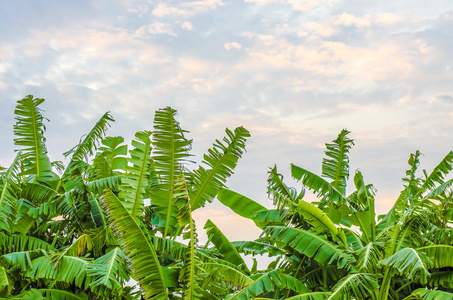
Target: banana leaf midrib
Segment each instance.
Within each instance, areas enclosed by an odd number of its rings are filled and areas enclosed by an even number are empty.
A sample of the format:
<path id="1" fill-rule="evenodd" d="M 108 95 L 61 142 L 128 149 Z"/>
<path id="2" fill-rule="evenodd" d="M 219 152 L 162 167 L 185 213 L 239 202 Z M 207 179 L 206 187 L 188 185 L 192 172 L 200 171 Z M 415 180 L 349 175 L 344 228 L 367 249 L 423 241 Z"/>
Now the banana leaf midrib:
<path id="1" fill-rule="evenodd" d="M 116 252 L 112 255 L 112 259 L 110 261 L 106 274 L 105 278 L 102 283 L 104 284 L 102 285 L 107 285 L 107 283 L 109 279 L 113 269 L 115 259 L 118 254 L 118 252 L 119 248 L 117 247 L 112 251 Z"/>
<path id="2" fill-rule="evenodd" d="M 40 158 L 38 154 L 39 153 L 38 140 L 37 130 L 38 130 L 36 126 L 36 119 L 35 114 L 33 110 L 33 105 L 31 105 L 32 116 L 33 136 L 35 143 L 34 142 L 35 148 L 35 153 L 37 161 L 36 164 L 36 177 L 33 178 L 32 183 L 38 176 L 38 178 L 41 177 L 40 166 Z"/>
<path id="3" fill-rule="evenodd" d="M 142 164 L 141 165 L 139 179 L 137 180 L 138 182 L 137 188 L 135 189 L 134 198 L 134 203 L 132 212 L 132 216 L 136 216 L 137 214 L 137 210 L 139 206 L 138 203 L 140 199 L 141 195 L 140 194 L 142 184 L 142 180 L 146 173 L 146 169 L 145 166 L 147 165 L 149 157 L 146 154 L 151 147 L 150 143 L 145 143 L 145 147 L 146 147 L 144 152 L 145 156 L 143 160 L 141 160 Z"/>
<path id="4" fill-rule="evenodd" d="M 340 152 L 338 164 L 337 168 L 336 173 L 335 179 L 332 184 L 336 189 L 338 189 L 339 181 L 341 173 L 341 168 L 343 164 L 343 162 L 342 158 L 344 154 L 345 153 L 343 140 L 341 140 L 340 144 L 339 142 L 340 148 Z"/>
<path id="5" fill-rule="evenodd" d="M 169 189 L 167 205 L 166 222 L 165 220 L 164 235 L 162 236 L 166 237 L 167 236 L 171 214 L 173 195 L 173 187 L 175 180 L 175 173 L 174 169 L 176 165 L 175 158 L 175 144 L 174 140 L 175 136 L 174 122 L 174 118 L 172 116 L 171 120 L 172 122 L 170 127 L 171 129 L 171 135 L 173 142 L 169 144 L 171 144 L 171 155 L 170 176 Z"/>

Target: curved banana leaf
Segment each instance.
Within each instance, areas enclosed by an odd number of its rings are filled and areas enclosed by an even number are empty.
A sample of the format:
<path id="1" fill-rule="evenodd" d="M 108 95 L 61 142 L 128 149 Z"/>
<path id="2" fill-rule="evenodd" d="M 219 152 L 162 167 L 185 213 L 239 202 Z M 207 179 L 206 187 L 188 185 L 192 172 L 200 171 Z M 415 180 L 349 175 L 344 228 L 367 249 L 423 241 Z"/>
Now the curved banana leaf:
<path id="1" fill-rule="evenodd" d="M 80 292 L 74 293 L 67 291 L 56 289 L 31 289 L 18 299 L 27 300 L 87 300 L 89 296 L 84 293 Z"/>
<path id="2" fill-rule="evenodd" d="M 26 212 L 26 214 L 34 219 L 38 219 L 40 218 L 44 220 L 49 220 L 55 217 L 62 215 L 62 209 L 66 200 L 64 197 L 59 197 L 54 200 L 50 200 L 37 205 L 35 205 L 32 203 L 28 202 L 30 205 L 29 209 Z"/>
<path id="3" fill-rule="evenodd" d="M 97 152 L 92 164 L 92 171 L 90 175 L 91 178 L 103 178 L 113 176 L 114 174 L 113 170 L 107 159 L 102 155 L 102 153 Z"/>
<path id="4" fill-rule="evenodd" d="M 9 276 L 7 271 L 4 267 L 0 267 L 0 294 L 5 295 L 10 295 L 13 287 L 14 283 Z"/>
<path id="5" fill-rule="evenodd" d="M 129 268 L 126 257 L 119 247 L 115 247 L 114 249 L 97 259 L 87 267 L 87 272 L 88 276 L 93 277 L 93 282 L 89 285 L 97 294 L 107 296 L 112 292 L 116 293 L 121 292 L 123 288 L 123 284 L 129 280 L 129 276 L 128 272 Z"/>
<path id="6" fill-rule="evenodd" d="M 122 182 L 120 189 L 119 197 L 124 201 L 123 203 L 130 213 L 133 216 L 139 221 L 142 217 L 144 204 L 143 199 L 145 198 L 146 190 L 148 186 L 149 174 L 149 170 L 151 163 L 151 142 L 150 138 L 151 132 L 137 132 L 131 144 L 135 147 L 130 152 L 130 158 L 128 158 L 129 165 L 126 168 L 126 172 L 121 180 Z"/>
<path id="7" fill-rule="evenodd" d="M 453 299 L 453 294 L 448 292 L 431 290 L 421 288 L 416 290 L 410 295 L 402 300 L 414 300 L 418 299 L 431 300 L 449 300 Z"/>
<path id="8" fill-rule="evenodd" d="M 18 162 L 21 154 L 19 152 L 10 166 L 0 179 L 0 229 L 6 230 L 7 232 L 11 232 L 14 226 L 14 222 L 16 217 L 17 212 L 16 199 L 17 195 L 20 191 L 16 183 L 16 179 L 19 172 L 19 167 Z"/>
<path id="9" fill-rule="evenodd" d="M 303 189 L 299 194 L 296 189 L 292 187 L 288 187 L 283 181 L 283 176 L 277 172 L 277 167 L 275 166 L 267 173 L 269 174 L 267 182 L 268 182 L 268 193 L 270 197 L 273 201 L 277 208 L 281 210 L 287 208 L 297 205 L 298 201 L 302 199 L 304 195 Z"/>
<path id="10" fill-rule="evenodd" d="M 322 236 L 312 231 L 307 231 L 302 229 L 282 226 L 269 226 L 265 231 L 271 240 L 275 241 L 277 245 L 281 244 L 292 248 L 324 265 L 336 262 L 338 267 L 339 268 L 354 269 L 352 265 L 355 261 L 354 257 L 346 251 L 335 244 L 327 240 Z"/>
<path id="11" fill-rule="evenodd" d="M 239 159 L 242 155 L 245 148 L 245 143 L 250 134 L 244 127 L 237 127 L 233 132 L 227 128 L 226 131 L 227 136 L 222 141 L 216 140 L 213 146 L 203 157 L 203 163 L 207 165 L 208 169 L 200 166 L 198 170 L 193 171 L 193 190 L 190 191 L 190 195 L 191 206 L 193 210 L 204 206 L 207 201 L 211 202 L 220 189 L 224 188 L 227 178 L 232 175 Z"/>
<path id="12" fill-rule="evenodd" d="M 362 238 L 366 244 L 373 241 L 372 237 L 373 235 L 372 230 L 373 232 L 372 224 L 373 220 L 372 219 L 371 212 L 367 210 L 367 211 L 352 212 L 349 216 L 344 217 L 344 221 L 345 219 L 353 225 L 358 226 L 360 227 L 360 231 L 362 234 Z"/>
<path id="13" fill-rule="evenodd" d="M 431 260 L 431 263 L 428 263 L 429 268 L 438 268 L 453 267 L 453 246 L 449 245 L 430 245 L 423 247 L 417 248 L 417 251 L 425 253 L 427 257 Z"/>
<path id="14" fill-rule="evenodd" d="M 78 287 L 85 289 L 89 288 L 92 278 L 87 276 L 87 268 L 90 263 L 89 261 L 81 257 L 65 256 L 61 257 L 49 256 L 41 256 L 33 260 L 30 268 L 26 271 L 25 276 L 34 279 L 41 278 L 64 282 L 69 284 L 73 284 Z M 55 259 L 58 258 L 58 264 Z"/>
<path id="15" fill-rule="evenodd" d="M 323 211 L 309 203 L 302 200 L 300 200 L 298 204 L 299 210 L 300 208 L 301 213 L 304 217 L 313 227 L 315 232 L 321 234 L 326 232 L 330 232 L 334 241 L 338 241 L 342 242 L 346 247 L 347 243 L 345 233 L 340 229 L 338 229 L 335 225 Z"/>
<path id="16" fill-rule="evenodd" d="M 42 250 L 35 250 L 33 251 L 21 251 L 8 253 L 1 256 L 0 259 L 1 260 L 3 265 L 8 266 L 12 269 L 18 269 L 22 271 L 24 271 L 28 269 L 32 264 L 32 259 L 47 254 Z"/>
<path id="17" fill-rule="evenodd" d="M 93 243 L 89 234 L 81 234 L 80 236 L 67 247 L 61 251 L 60 256 L 61 257 L 65 255 L 72 256 L 81 256 L 92 249 L 93 247 Z"/>
<path id="18" fill-rule="evenodd" d="M 378 263 L 382 258 L 382 251 L 377 243 L 370 242 L 365 246 L 356 252 L 357 256 L 358 256 L 357 261 L 357 268 L 359 272 L 370 273 L 376 273 L 376 267 Z"/>
<path id="19" fill-rule="evenodd" d="M 102 193 L 106 188 L 112 190 L 117 190 L 119 185 L 122 183 L 122 176 L 118 175 L 114 176 L 111 176 L 92 180 L 85 183 L 88 191 L 98 194 Z"/>
<path id="20" fill-rule="evenodd" d="M 398 234 L 398 239 L 395 243 L 395 251 L 398 251 L 400 249 L 409 247 L 410 248 L 414 248 L 419 246 L 424 243 L 424 239 L 421 233 L 428 231 L 431 225 L 425 214 L 416 214 L 407 217 L 403 226 L 403 227 Z"/>
<path id="21" fill-rule="evenodd" d="M 354 249 L 354 250 L 358 250 L 363 247 L 363 244 L 360 238 L 357 233 L 352 230 L 348 228 L 342 228 L 342 229 L 345 233 L 347 240 L 348 245 Z"/>
<path id="22" fill-rule="evenodd" d="M 253 283 L 239 292 L 229 297 L 228 296 L 224 299 L 231 300 L 245 300 L 252 299 L 258 295 L 278 289 L 280 290 L 287 289 L 292 290 L 298 293 L 306 293 L 310 292 L 308 288 L 303 285 L 299 280 L 289 275 L 280 273 L 278 269 L 264 274 L 255 279 Z"/>
<path id="23" fill-rule="evenodd" d="M 444 202 L 445 195 L 448 195 L 448 191 L 449 193 L 453 184 L 453 179 L 451 179 L 444 182 L 436 187 L 431 189 L 426 195 L 424 198 L 427 199 L 440 200 L 438 201 Z"/>
<path id="24" fill-rule="evenodd" d="M 347 275 L 347 271 L 343 269 L 338 269 L 336 265 L 322 265 L 316 262 L 310 262 L 303 270 L 304 273 L 301 281 L 305 283 L 307 287 L 313 290 L 318 289 L 316 288 L 322 287 L 326 284 L 332 285 L 346 275 Z"/>
<path id="25" fill-rule="evenodd" d="M 146 296 L 152 299 L 168 299 L 167 289 L 166 289 L 164 276 L 156 253 L 154 248 L 141 229 L 136 220 L 124 205 L 111 191 L 107 191 L 102 198 L 112 220 L 126 247 L 128 256 L 131 261 L 137 279 L 140 283 L 140 286 L 145 290 Z"/>
<path id="26" fill-rule="evenodd" d="M 410 167 L 406 172 L 406 176 L 402 179 L 406 184 L 404 190 L 402 191 L 395 204 L 394 207 L 397 211 L 404 211 L 408 205 L 412 203 L 417 198 L 417 194 L 423 191 L 421 188 L 421 179 L 416 177 L 416 172 L 420 163 L 419 159 L 421 152 L 417 150 L 414 154 L 411 154 L 408 163 Z"/>
<path id="27" fill-rule="evenodd" d="M 85 180 L 91 181 L 103 178 L 107 174 L 100 166 L 99 161 L 95 160 L 95 166 L 91 167 L 88 163 L 84 162 L 84 159 L 88 159 L 89 154 L 93 155 L 110 125 L 109 121 L 114 122 L 114 120 L 108 112 L 101 117 L 95 125 L 85 137 L 79 144 L 63 154 L 66 157 L 72 155 L 71 159 L 62 176 L 64 189 L 69 192 L 83 194 L 87 188 L 85 184 Z M 94 189 L 99 188 L 101 184 L 109 184 L 113 182 L 110 179 L 90 184 L 90 188 Z M 90 178 L 86 178 L 86 173 L 90 173 Z"/>
<path id="28" fill-rule="evenodd" d="M 428 280 L 428 284 L 431 288 L 432 287 L 447 289 L 453 289 L 453 272 L 451 271 L 438 271 L 431 273 L 430 279 L 429 277 Z"/>
<path id="29" fill-rule="evenodd" d="M 22 157 L 25 163 L 24 165 L 25 169 L 22 175 L 36 175 L 37 180 L 46 181 L 52 181 L 56 175 L 51 171 L 51 164 L 47 154 L 47 150 L 45 144 L 46 139 L 44 138 L 45 127 L 43 123 L 44 118 L 41 111 L 38 106 L 46 100 L 39 98 L 35 98 L 31 95 L 29 95 L 24 98 L 17 101 L 15 112 L 16 116 L 16 123 L 14 126 L 14 133 L 16 137 L 14 140 L 14 144 L 21 147 Z"/>
<path id="30" fill-rule="evenodd" d="M 184 244 L 184 243 L 169 239 L 157 236 L 153 236 L 151 239 L 151 243 L 152 243 L 155 250 L 162 255 L 167 255 L 175 260 L 183 260 L 189 249 L 188 245 Z M 213 262 L 216 258 L 208 253 L 202 249 L 195 249 L 196 255 L 198 258 L 204 262 Z"/>
<path id="31" fill-rule="evenodd" d="M 100 154 L 104 157 L 113 171 L 119 170 L 120 171 L 124 170 L 127 164 L 127 158 L 124 156 L 127 156 L 127 145 L 122 145 L 124 138 L 120 136 L 112 137 L 109 136 L 102 139 L 102 145 L 104 146 L 99 147 Z"/>
<path id="32" fill-rule="evenodd" d="M 118 244 L 118 238 L 114 234 L 112 228 L 114 226 L 105 226 L 87 230 L 87 234 L 91 237 L 92 243 L 92 254 L 94 258 L 98 258 L 105 254 L 106 249 L 111 249 L 111 247 L 116 247 Z"/>
<path id="33" fill-rule="evenodd" d="M 280 226 L 285 225 L 284 221 L 289 210 L 269 209 L 259 211 L 255 212 L 253 219 L 258 226 L 258 227 L 263 228 L 269 226 Z"/>
<path id="34" fill-rule="evenodd" d="M 234 286 L 242 288 L 249 286 L 254 283 L 254 280 L 235 267 L 225 263 L 220 260 L 215 261 L 217 262 L 204 263 L 199 266 L 201 268 L 206 272 L 209 273 L 213 280 L 220 282 L 228 283 Z"/>
<path id="35" fill-rule="evenodd" d="M 251 199 L 244 196 L 236 192 L 226 189 L 221 189 L 217 195 L 217 199 L 223 204 L 228 207 L 232 210 L 237 214 L 243 217 L 253 220 L 258 227 L 260 227 L 264 224 L 260 224 L 256 218 L 257 216 L 255 213 L 268 210 L 264 207 Z"/>
<path id="36" fill-rule="evenodd" d="M 419 158 L 421 154 L 418 150 L 414 153 L 416 154 L 411 154 L 408 163 L 411 167 L 406 172 L 406 176 L 402 179 L 406 184 L 392 208 L 382 219 L 377 226 L 376 230 L 380 232 L 396 224 L 398 217 L 401 212 L 405 211 L 408 206 L 411 202 L 415 200 L 416 196 L 421 190 L 421 179 L 417 178 L 415 174 L 418 168 L 420 162 Z"/>
<path id="37" fill-rule="evenodd" d="M 374 274 L 360 273 L 356 273 L 348 275 L 338 282 L 333 288 L 332 292 L 327 299 L 332 300 L 341 299 L 339 300 L 348 299 L 367 299 L 372 292 L 376 290 L 379 286 L 376 279 Z"/>
<path id="38" fill-rule="evenodd" d="M 399 274 L 404 275 L 409 279 L 417 280 L 426 285 L 427 280 L 430 275 L 427 266 L 433 262 L 422 253 L 412 248 L 405 248 L 400 250 L 391 256 L 379 262 L 377 266 L 384 266 L 392 268 L 396 270 Z"/>
<path id="39" fill-rule="evenodd" d="M 42 184 L 36 183 L 27 183 L 22 189 L 20 195 L 21 198 L 26 199 L 30 201 L 35 204 L 39 204 L 53 200 L 57 193 L 55 190 L 49 187 Z"/>
<path id="40" fill-rule="evenodd" d="M 229 262 L 239 266 L 248 273 L 250 273 L 244 261 L 236 249 L 231 243 L 212 221 L 208 219 L 203 228 L 207 230 L 206 232 L 209 239 L 216 247 L 222 255 L 225 260 Z"/>
<path id="41" fill-rule="evenodd" d="M 188 250 L 188 246 L 187 245 L 180 242 L 176 241 L 170 239 L 157 236 L 153 236 L 151 241 L 155 250 L 160 253 L 165 254 L 167 254 L 174 259 L 178 260 L 182 260 L 184 255 L 186 254 Z"/>
<path id="42" fill-rule="evenodd" d="M 232 245 L 236 248 L 239 253 L 243 253 L 247 255 L 249 254 L 252 255 L 263 255 L 268 254 L 270 257 L 278 255 L 284 255 L 284 251 L 281 249 L 277 247 L 264 242 L 256 241 L 239 241 L 231 242 Z"/>
<path id="43" fill-rule="evenodd" d="M 304 186 L 305 186 L 317 194 L 318 197 L 322 198 L 324 205 L 328 205 L 332 203 L 332 202 L 340 204 L 340 203 L 344 203 L 344 195 L 331 184 L 321 177 L 291 163 L 291 173 L 294 178 L 301 181 Z"/>
<path id="44" fill-rule="evenodd" d="M 106 226 L 107 225 L 107 221 L 103 210 L 100 204 L 97 199 L 94 197 L 90 200 L 91 214 L 92 218 L 96 226 L 96 228 L 101 228 Z"/>
<path id="45" fill-rule="evenodd" d="M 353 140 L 348 138 L 347 136 L 350 132 L 349 130 L 343 129 L 336 139 L 331 143 L 325 143 L 327 149 L 325 153 L 328 158 L 323 158 L 322 169 L 322 176 L 332 179 L 331 185 L 345 196 L 346 190 L 346 183 L 349 177 L 349 160 L 348 155 L 350 148 L 354 145 Z"/>
<path id="46" fill-rule="evenodd" d="M 7 235 L 0 232 L 0 248 L 1 254 L 12 253 L 10 252 L 28 251 L 32 251 L 41 249 L 45 251 L 55 251 L 54 247 L 48 243 L 40 239 L 35 237 L 18 234 L 12 235 Z"/>
<path id="47" fill-rule="evenodd" d="M 450 173 L 453 169 L 453 151 L 450 151 L 442 160 L 433 170 L 430 174 L 424 181 L 422 187 L 421 187 L 423 191 L 430 190 L 434 188 L 436 184 L 443 184 L 445 176 Z"/>
<path id="48" fill-rule="evenodd" d="M 363 206 L 364 210 L 372 211 L 374 214 L 374 198 L 376 190 L 374 189 L 373 185 L 366 185 L 364 181 L 362 173 L 358 170 L 357 170 L 354 176 L 354 183 L 357 190 L 357 192 L 356 199 L 360 202 L 354 205 L 357 207 Z"/>
<path id="49" fill-rule="evenodd" d="M 72 154 L 71 160 L 69 164 L 71 165 L 72 161 L 83 160 L 88 154 L 93 155 L 95 150 L 98 148 L 97 145 L 102 139 L 111 123 L 108 122 L 113 122 L 115 121 L 110 114 L 110 112 L 106 112 L 98 121 L 95 125 L 80 143 L 72 148 L 72 149 L 62 154 L 66 157 Z M 69 169 L 69 165 L 65 172 Z"/>

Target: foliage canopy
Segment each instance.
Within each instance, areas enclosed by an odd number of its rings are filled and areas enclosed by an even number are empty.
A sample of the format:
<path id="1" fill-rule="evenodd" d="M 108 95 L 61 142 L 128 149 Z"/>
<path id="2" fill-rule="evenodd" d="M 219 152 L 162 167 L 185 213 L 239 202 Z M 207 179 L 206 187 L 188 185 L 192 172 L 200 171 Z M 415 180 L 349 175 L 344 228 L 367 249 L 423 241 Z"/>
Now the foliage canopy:
<path id="1" fill-rule="evenodd" d="M 9 167 L 0 171 L 0 299 L 304 299 L 308 300 L 329 299 L 453 299 L 453 250 L 452 225 L 453 221 L 452 180 L 446 178 L 453 168 L 453 152 L 449 153 L 430 173 L 423 170 L 423 176 L 417 175 L 420 151 L 410 155 L 403 190 L 388 214 L 377 216 L 375 210 L 375 188 L 366 183 L 360 171 L 354 172 L 354 191 L 347 193 L 349 173 L 349 153 L 354 143 L 345 129 L 326 147 L 321 176 L 299 166 L 291 165 L 291 176 L 299 183 L 300 189 L 288 185 L 275 166 L 268 171 L 268 192 L 276 209 L 268 209 L 251 199 L 226 188 L 226 181 L 232 174 L 244 151 L 249 132 L 241 126 L 233 130 L 226 129 L 224 138 L 216 141 L 203 157 L 202 163 L 192 171 L 188 170 L 192 142 L 176 119 L 176 111 L 168 107 L 156 111 L 153 131 L 138 131 L 130 145 L 125 145 L 123 137 L 112 137 L 105 135 L 114 120 L 110 113 L 105 113 L 72 149 L 64 153 L 69 161 L 67 165 L 49 159 L 46 146 L 44 114 L 40 107 L 45 100 L 28 96 L 16 103 L 14 132 L 17 155 Z M 192 213 L 216 199 L 241 216 L 252 220 L 264 231 L 258 240 L 231 242 L 210 219 L 205 224 L 209 241 L 200 246 Z M 256 255 L 266 255 L 274 259 L 265 269 L 257 270 Z M 318 197 L 318 201 L 309 203 L 304 195 L 310 191 Z M 256 262 L 251 268 L 245 263 L 244 256 L 251 256 Z"/>

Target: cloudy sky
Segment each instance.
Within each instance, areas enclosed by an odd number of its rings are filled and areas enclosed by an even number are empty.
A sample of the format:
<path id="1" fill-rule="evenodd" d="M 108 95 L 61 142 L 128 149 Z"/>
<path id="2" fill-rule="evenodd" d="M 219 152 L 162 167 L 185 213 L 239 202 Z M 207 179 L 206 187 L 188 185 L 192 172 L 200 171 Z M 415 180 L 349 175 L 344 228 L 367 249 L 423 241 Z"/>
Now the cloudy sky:
<path id="1" fill-rule="evenodd" d="M 356 146 L 351 150 L 351 174 L 360 167 L 367 183 L 373 183 L 378 190 L 377 211 L 383 213 L 390 208 L 400 190 L 409 155 L 418 149 L 424 154 L 421 166 L 429 171 L 453 148 L 453 6 L 449 0 L 380 0 L 201 0 L 41 1 L 3 1 L 0 8 L 0 165 L 9 165 L 14 151 L 12 130 L 15 101 L 29 94 L 47 99 L 42 106 L 48 119 L 46 136 L 51 160 L 62 159 L 61 153 L 78 143 L 80 136 L 88 131 L 105 111 L 111 111 L 116 120 L 108 135 L 123 135 L 129 140 L 137 130 L 151 129 L 155 110 L 169 105 L 179 111 L 178 119 L 194 141 L 193 151 L 199 161 L 202 154 L 216 138 L 222 138 L 225 127 L 245 126 L 251 133 L 246 152 L 228 186 L 271 208 L 266 192 L 267 170 L 275 164 L 286 175 L 288 184 L 298 186 L 289 176 L 289 164 L 293 163 L 320 174 L 325 142 L 332 141 L 343 128 L 350 130 Z M 200 228 L 208 216 L 232 239 L 252 238 L 260 231 L 216 203 L 196 213 Z"/>

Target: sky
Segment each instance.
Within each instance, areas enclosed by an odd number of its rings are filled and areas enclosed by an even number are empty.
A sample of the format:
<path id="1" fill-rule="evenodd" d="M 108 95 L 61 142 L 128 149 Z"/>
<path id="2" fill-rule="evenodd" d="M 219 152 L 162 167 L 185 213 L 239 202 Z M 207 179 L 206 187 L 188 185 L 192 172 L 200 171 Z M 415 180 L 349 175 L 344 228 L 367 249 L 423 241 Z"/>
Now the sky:
<path id="1" fill-rule="evenodd" d="M 110 136 L 122 135 L 129 141 L 137 130 L 152 130 L 154 113 L 157 109 L 170 106 L 178 111 L 177 119 L 193 141 L 193 153 L 197 162 L 214 141 L 223 137 L 225 128 L 243 126 L 251 132 L 246 151 L 227 186 L 270 208 L 273 202 L 267 198 L 266 180 L 268 169 L 276 164 L 288 185 L 300 188 L 300 184 L 290 178 L 289 170 L 291 162 L 320 175 L 325 143 L 334 140 L 343 128 L 348 129 L 355 144 L 350 153 L 351 179 L 356 169 L 360 169 L 367 183 L 372 183 L 377 190 L 376 209 L 378 213 L 386 213 L 398 196 L 410 153 L 420 150 L 423 154 L 420 168 L 430 171 L 453 147 L 453 4 L 446 0 L 386 0 L 376 1 L 354 0 L 181 0 L 153 1 L 132 0 L 24 1 L 2 1 L 0 8 L 0 164 L 7 167 L 14 157 L 13 133 L 15 102 L 28 94 L 47 99 L 41 106 L 48 120 L 46 135 L 50 160 L 61 160 L 63 152 L 72 148 L 106 111 L 110 111 L 116 121 L 108 132 Z M 261 232 L 251 222 L 235 215 L 217 202 L 195 212 L 200 237 L 205 220 L 211 218 L 231 240 L 254 239 Z"/>

